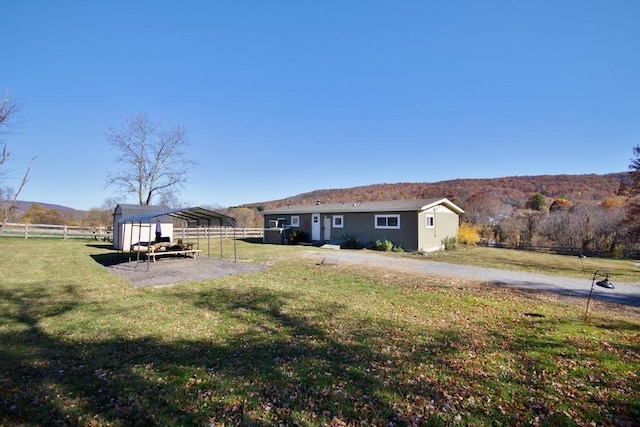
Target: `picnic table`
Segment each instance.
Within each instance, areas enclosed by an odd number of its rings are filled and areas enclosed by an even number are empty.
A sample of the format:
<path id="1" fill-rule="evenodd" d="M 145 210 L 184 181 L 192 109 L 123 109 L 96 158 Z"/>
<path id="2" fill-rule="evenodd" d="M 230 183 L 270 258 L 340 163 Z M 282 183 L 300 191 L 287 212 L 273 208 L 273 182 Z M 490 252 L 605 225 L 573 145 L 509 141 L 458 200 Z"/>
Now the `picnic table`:
<path id="1" fill-rule="evenodd" d="M 203 251 L 197 249 L 197 243 L 184 243 L 180 241 L 178 243 L 164 242 L 153 243 L 145 247 L 147 258 L 152 260 L 155 264 L 157 258 L 155 257 L 167 255 L 177 256 L 182 255 L 196 259 L 197 255 Z M 137 246 L 137 250 L 141 250 L 141 246 Z"/>

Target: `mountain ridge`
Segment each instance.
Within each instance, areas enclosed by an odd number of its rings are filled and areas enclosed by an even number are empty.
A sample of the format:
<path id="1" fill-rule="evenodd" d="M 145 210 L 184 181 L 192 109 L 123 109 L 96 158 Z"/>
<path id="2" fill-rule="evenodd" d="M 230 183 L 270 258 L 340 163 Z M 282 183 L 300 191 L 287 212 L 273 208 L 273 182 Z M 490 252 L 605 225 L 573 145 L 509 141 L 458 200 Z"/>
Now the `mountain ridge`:
<path id="1" fill-rule="evenodd" d="M 462 203 L 471 198 L 480 196 L 495 197 L 513 202 L 526 200 L 531 194 L 540 193 L 549 198 L 564 197 L 574 202 L 589 202 L 598 201 L 614 196 L 621 183 L 629 181 L 629 172 L 616 172 L 604 174 L 579 174 L 533 175 L 487 178 L 461 178 L 432 182 L 414 182 L 380 183 L 345 188 L 317 189 L 284 198 L 243 204 L 236 207 L 259 207 L 263 209 L 270 209 L 288 205 L 314 203 L 319 200 L 323 203 L 344 203 L 370 201 L 413 199 L 447 198 L 456 203 Z M 63 205 L 33 201 L 17 201 L 19 212 L 23 213 L 29 210 L 32 204 L 37 204 L 47 209 L 54 209 L 66 213 L 75 213 L 81 210 Z"/>
<path id="2" fill-rule="evenodd" d="M 259 207 L 269 209 L 290 205 L 314 203 L 318 201 L 325 203 L 341 203 L 388 200 L 440 198 L 445 197 L 457 203 L 461 203 L 470 198 L 482 195 L 509 200 L 515 204 L 516 200 L 525 200 L 532 194 L 539 193 L 550 198 L 566 198 L 575 202 L 587 202 L 600 201 L 608 197 L 613 197 L 619 188 L 621 183 L 629 181 L 629 172 L 616 172 L 604 174 L 581 174 L 533 175 L 490 178 L 460 178 L 429 183 L 425 182 L 383 183 L 345 188 L 314 190 L 285 198 L 241 205 L 245 207 Z"/>

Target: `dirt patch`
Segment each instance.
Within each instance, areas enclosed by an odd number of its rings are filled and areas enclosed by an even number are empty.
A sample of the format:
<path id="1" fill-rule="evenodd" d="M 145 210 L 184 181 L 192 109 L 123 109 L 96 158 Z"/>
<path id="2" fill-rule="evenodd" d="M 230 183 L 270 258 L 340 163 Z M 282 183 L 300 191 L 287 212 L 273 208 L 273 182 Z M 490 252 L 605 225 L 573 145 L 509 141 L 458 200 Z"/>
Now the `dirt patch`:
<path id="1" fill-rule="evenodd" d="M 168 286 L 183 283 L 194 282 L 234 275 L 263 271 L 267 267 L 260 265 L 204 257 L 195 259 L 189 258 L 166 258 L 160 259 L 155 263 L 140 262 L 132 261 L 105 266 L 111 273 L 128 281 L 134 286 Z"/>

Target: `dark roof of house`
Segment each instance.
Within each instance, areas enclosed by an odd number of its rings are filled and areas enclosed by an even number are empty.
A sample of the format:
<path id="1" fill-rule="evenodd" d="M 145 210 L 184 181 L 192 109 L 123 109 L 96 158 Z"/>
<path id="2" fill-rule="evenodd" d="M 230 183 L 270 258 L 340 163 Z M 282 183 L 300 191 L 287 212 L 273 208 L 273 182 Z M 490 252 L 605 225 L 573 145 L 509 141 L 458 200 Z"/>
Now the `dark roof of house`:
<path id="1" fill-rule="evenodd" d="M 214 211 L 198 207 L 189 207 L 191 208 L 170 209 L 142 212 L 128 216 L 124 216 L 117 221 L 120 223 L 151 223 L 157 219 L 166 216 L 181 219 L 187 221 L 190 225 L 194 224 L 201 225 L 214 225 L 236 227 L 236 222 L 234 218 Z"/>
<path id="2" fill-rule="evenodd" d="M 341 203 L 321 204 L 323 203 L 285 206 L 269 210 L 265 210 L 262 214 L 285 214 L 308 213 L 334 213 L 357 212 L 388 212 L 411 211 L 422 211 L 438 205 L 443 205 L 456 213 L 461 214 L 465 212 L 452 202 L 445 198 L 439 199 L 402 200 L 367 202 Z"/>

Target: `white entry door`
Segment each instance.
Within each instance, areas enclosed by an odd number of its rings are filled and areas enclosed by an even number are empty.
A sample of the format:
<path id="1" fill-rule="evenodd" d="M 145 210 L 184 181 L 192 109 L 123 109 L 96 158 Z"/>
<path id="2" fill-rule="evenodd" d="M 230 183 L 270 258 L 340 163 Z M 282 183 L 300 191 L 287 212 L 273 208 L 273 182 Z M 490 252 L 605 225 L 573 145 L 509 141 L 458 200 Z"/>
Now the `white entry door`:
<path id="1" fill-rule="evenodd" d="M 324 221 L 324 240 L 326 241 L 330 241 L 331 239 L 331 217 L 329 216 L 325 216 Z"/>
<path id="2" fill-rule="evenodd" d="M 318 214 L 314 213 L 313 215 L 312 213 L 312 218 L 311 237 L 312 241 L 319 241 L 321 238 L 321 233 L 320 214 Z"/>

